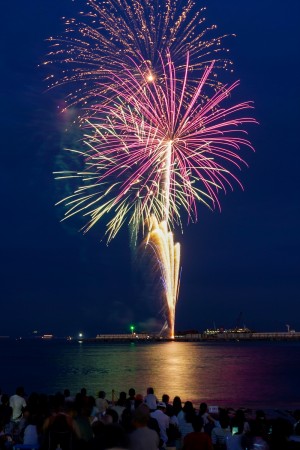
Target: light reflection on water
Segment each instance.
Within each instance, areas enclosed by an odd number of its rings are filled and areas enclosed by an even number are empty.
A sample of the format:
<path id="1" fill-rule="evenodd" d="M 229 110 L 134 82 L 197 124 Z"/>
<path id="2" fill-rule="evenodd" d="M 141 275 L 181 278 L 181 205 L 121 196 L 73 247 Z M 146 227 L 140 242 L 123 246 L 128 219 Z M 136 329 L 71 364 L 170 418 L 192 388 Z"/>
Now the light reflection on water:
<path id="1" fill-rule="evenodd" d="M 6 341 L 0 343 L 1 364 L 0 383 L 2 390 L 10 393 L 14 392 L 17 385 L 24 385 L 28 393 L 34 391 L 52 393 L 68 387 L 74 395 L 84 385 L 93 396 L 100 390 L 105 390 L 110 398 L 112 389 L 118 392 L 134 387 L 137 393 L 145 394 L 147 386 L 153 386 L 158 397 L 167 392 L 172 399 L 177 394 L 184 400 L 190 400 L 197 404 L 201 401 L 220 406 L 238 406 L 256 407 L 261 406 L 292 407 L 300 407 L 300 393 L 298 387 L 300 376 L 300 343 L 244 343 L 240 342 L 228 343 L 186 343 L 182 342 L 106 344 L 30 341 Z"/>

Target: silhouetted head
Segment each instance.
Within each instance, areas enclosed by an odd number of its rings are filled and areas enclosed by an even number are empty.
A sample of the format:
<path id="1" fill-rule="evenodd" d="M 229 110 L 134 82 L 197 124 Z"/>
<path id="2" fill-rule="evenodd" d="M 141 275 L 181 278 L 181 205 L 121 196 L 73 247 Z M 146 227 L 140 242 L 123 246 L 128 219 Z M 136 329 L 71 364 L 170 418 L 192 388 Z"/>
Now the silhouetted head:
<path id="1" fill-rule="evenodd" d="M 70 390 L 69 389 L 65 389 L 64 392 L 64 397 L 67 397 L 65 398 L 70 397 Z"/>
<path id="2" fill-rule="evenodd" d="M 134 388 L 130 388 L 128 392 L 129 395 L 132 399 L 135 395 L 135 389 Z"/>
<path id="3" fill-rule="evenodd" d="M 207 412 L 208 407 L 206 403 L 204 402 L 203 401 L 200 405 L 199 410 L 199 414 L 202 415 Z"/>
<path id="4" fill-rule="evenodd" d="M 194 408 L 192 402 L 188 401 L 186 401 L 184 405 L 183 410 L 184 412 L 188 412 L 193 411 L 194 413 Z"/>
<path id="5" fill-rule="evenodd" d="M 179 396 L 175 396 L 173 400 L 173 404 L 174 412 L 175 415 L 179 415 L 178 414 L 182 409 L 182 404 L 181 400 Z"/>
<path id="6" fill-rule="evenodd" d="M 22 386 L 20 386 L 16 388 L 16 394 L 23 397 L 25 394 L 24 387 Z"/>
<path id="7" fill-rule="evenodd" d="M 2 394 L 1 401 L 3 405 L 8 405 L 9 401 L 9 396 L 6 394 Z"/>
<path id="8" fill-rule="evenodd" d="M 121 406 L 125 406 L 126 402 L 126 397 L 127 399 L 126 392 L 122 391 L 121 393 L 120 391 L 118 402 L 117 400 L 117 405 Z"/>
<path id="9" fill-rule="evenodd" d="M 169 398 L 170 399 L 169 395 L 165 394 L 163 394 L 162 398 L 162 402 L 166 403 L 166 406 L 169 402 Z"/>
<path id="10" fill-rule="evenodd" d="M 135 411 L 133 417 L 133 422 L 135 426 L 140 427 L 146 426 L 150 417 L 150 411 L 146 404 L 141 404 Z"/>
<path id="11" fill-rule="evenodd" d="M 193 402 L 187 401 L 184 406 L 183 409 L 183 410 L 185 414 L 185 418 L 186 422 L 191 423 L 196 415 L 195 410 L 192 403 Z"/>

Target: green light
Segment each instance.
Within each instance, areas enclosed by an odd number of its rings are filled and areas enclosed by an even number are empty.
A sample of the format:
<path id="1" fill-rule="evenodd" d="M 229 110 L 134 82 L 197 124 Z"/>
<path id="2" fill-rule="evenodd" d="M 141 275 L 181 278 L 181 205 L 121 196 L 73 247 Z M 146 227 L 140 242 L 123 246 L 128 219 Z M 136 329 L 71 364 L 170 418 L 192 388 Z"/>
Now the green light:
<path id="1" fill-rule="evenodd" d="M 136 326 L 131 325 L 130 328 L 131 331 L 134 331 L 135 327 Z"/>

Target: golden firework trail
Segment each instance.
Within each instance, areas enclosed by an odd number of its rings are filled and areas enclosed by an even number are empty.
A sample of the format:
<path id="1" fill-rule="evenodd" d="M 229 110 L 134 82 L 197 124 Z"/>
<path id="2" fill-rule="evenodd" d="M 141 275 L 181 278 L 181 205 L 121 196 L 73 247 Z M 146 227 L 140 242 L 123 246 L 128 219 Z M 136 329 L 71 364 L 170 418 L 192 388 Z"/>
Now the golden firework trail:
<path id="1" fill-rule="evenodd" d="M 146 248 L 149 246 L 152 250 L 156 261 L 155 263 L 159 269 L 163 286 L 169 333 L 169 337 L 173 339 L 174 337 L 175 318 L 176 304 L 178 299 L 179 289 L 180 261 L 180 243 L 174 243 L 174 237 L 172 232 L 168 231 L 167 223 L 166 221 L 158 222 L 155 216 L 151 216 L 149 222 L 149 230 L 148 235 L 145 240 Z"/>

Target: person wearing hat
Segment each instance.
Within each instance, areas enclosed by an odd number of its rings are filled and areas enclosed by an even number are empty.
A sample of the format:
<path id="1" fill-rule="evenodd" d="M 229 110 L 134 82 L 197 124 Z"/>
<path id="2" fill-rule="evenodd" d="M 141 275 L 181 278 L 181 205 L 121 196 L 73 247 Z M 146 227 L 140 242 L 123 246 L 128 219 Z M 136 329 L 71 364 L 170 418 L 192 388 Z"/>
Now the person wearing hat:
<path id="1" fill-rule="evenodd" d="M 163 442 L 163 446 L 165 447 L 167 443 L 168 439 L 167 430 L 169 428 L 170 420 L 169 416 L 165 415 L 166 409 L 166 404 L 163 402 L 158 402 L 156 411 L 152 412 L 151 413 L 151 417 L 155 418 L 157 421 L 159 426 L 160 432 L 160 437 Z"/>

